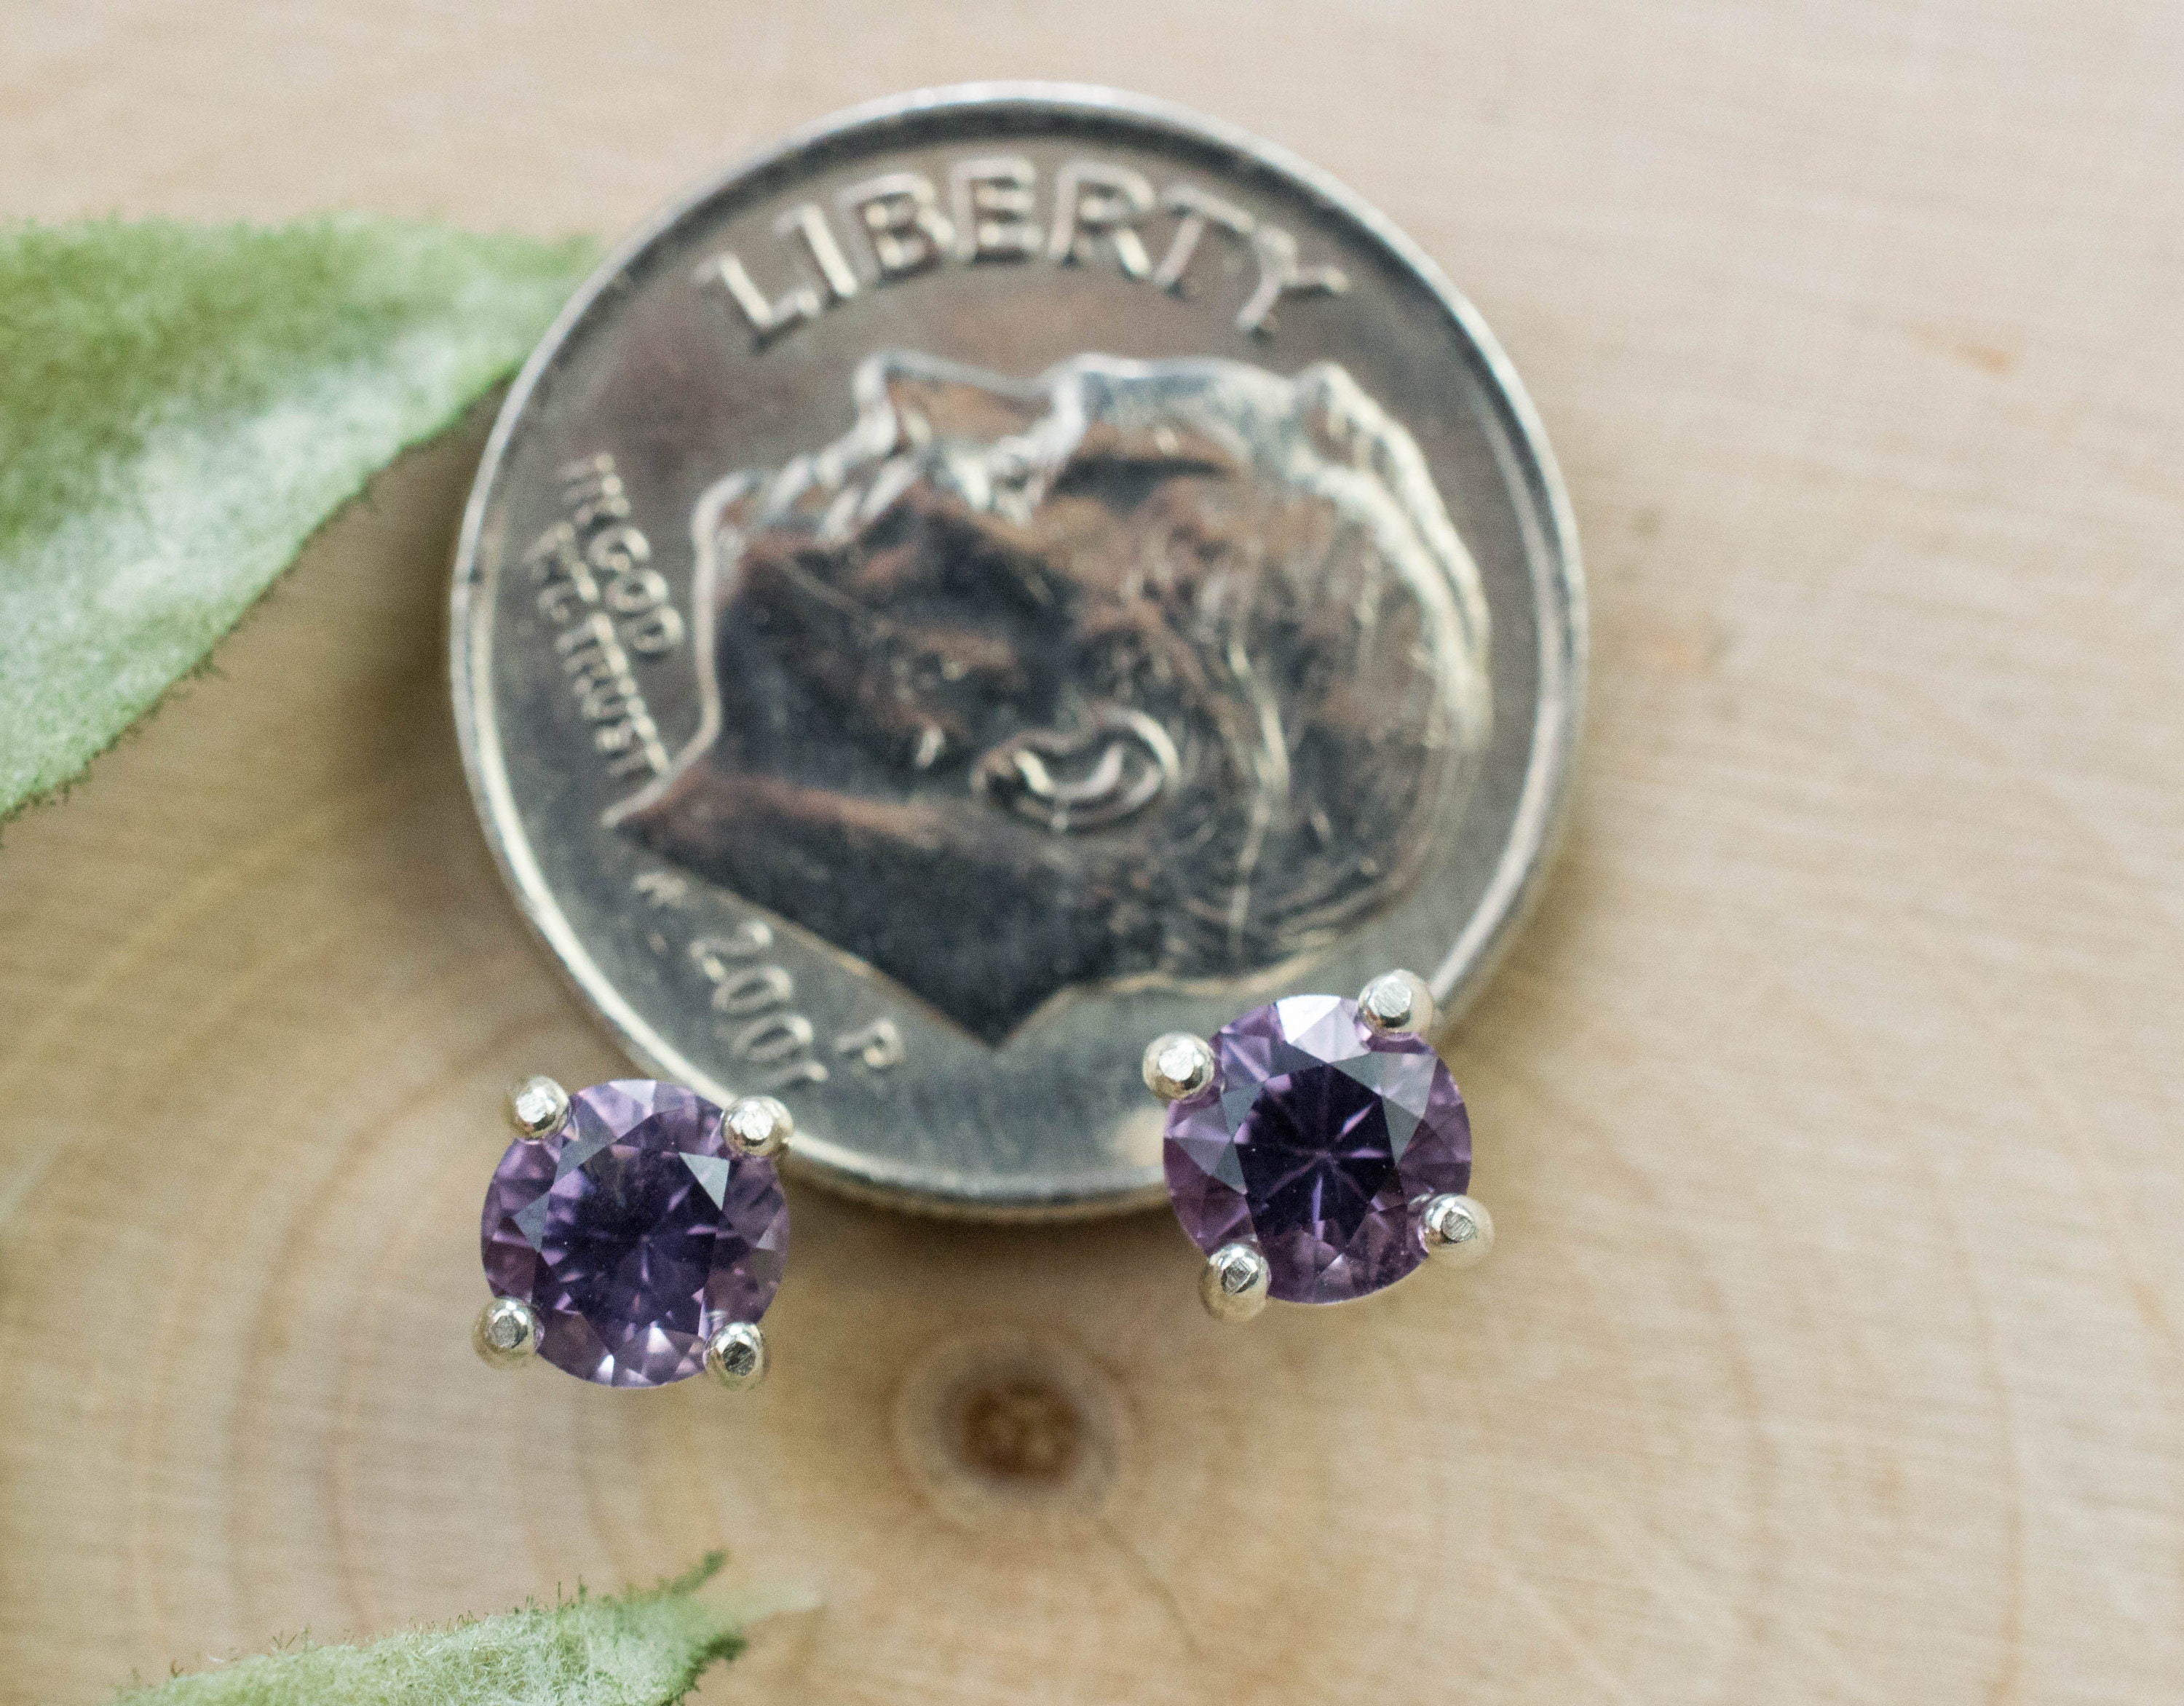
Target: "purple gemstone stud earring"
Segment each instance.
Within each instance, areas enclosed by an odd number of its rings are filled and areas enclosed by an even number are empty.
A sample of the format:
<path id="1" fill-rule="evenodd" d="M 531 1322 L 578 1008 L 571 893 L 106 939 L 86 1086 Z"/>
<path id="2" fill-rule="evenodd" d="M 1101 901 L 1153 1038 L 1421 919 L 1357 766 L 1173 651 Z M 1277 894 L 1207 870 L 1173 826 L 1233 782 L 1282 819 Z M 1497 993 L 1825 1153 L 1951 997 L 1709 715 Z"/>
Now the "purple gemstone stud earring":
<path id="1" fill-rule="evenodd" d="M 1450 1071 L 1424 1037 L 1433 1020 L 1431 992 L 1415 974 L 1397 970 L 1373 981 L 1356 1001 L 1328 995 L 1295 995 L 1246 1014 L 1206 1040 L 1179 1032 L 1156 1038 L 1144 1057 L 1146 1085 L 1167 1103 L 1163 1160 L 1171 1200 L 1184 1229 L 1207 1255 L 1201 1296 L 1217 1318 L 1242 1320 L 1257 1314 L 1269 1297 L 1294 1303 L 1334 1303 L 1362 1297 L 1401 1280 L 1429 1258 L 1460 1268 L 1480 1260 L 1493 1242 L 1492 1219 L 1468 1196 L 1471 1152 L 1468 1114 Z"/>
<path id="2" fill-rule="evenodd" d="M 477 1318 L 474 1343 L 488 1363 L 508 1365 L 538 1355 L 577 1376 L 606 1386 L 648 1388 L 683 1380 L 704 1370 L 733 1390 L 755 1386 L 766 1373 L 768 1352 L 758 1323 L 777 1291 L 788 1249 L 788 1215 L 773 1162 L 794 1131 L 788 1109 L 770 1097 L 745 1098 L 725 1110 L 680 1086 L 646 1080 L 612 1081 L 570 1094 L 551 1079 L 534 1077 L 511 1092 L 507 1111 L 516 1132 L 487 1191 L 482 1225 L 482 1261 L 493 1298 Z"/>

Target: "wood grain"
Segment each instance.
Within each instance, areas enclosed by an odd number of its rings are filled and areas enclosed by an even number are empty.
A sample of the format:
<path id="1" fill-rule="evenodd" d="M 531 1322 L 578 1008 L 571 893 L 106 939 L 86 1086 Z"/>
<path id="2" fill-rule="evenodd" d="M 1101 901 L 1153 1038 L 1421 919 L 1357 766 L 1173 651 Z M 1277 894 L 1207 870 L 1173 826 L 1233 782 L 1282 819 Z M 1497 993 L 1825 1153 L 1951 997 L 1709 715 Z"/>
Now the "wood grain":
<path id="1" fill-rule="evenodd" d="M 9 5 L 0 25 L 0 208 L 267 216 L 346 204 L 539 231 L 620 231 L 684 181 L 798 121 L 887 88 L 1003 73 L 1086 76 L 1181 98 L 1271 136 L 1346 178 L 1436 253 L 1512 347 L 1566 464 L 1590 554 L 1598 668 L 1575 829 L 1540 917 L 1453 1042 L 1503 1242 L 1475 1276 L 1223 1332 L 1197 1314 L 1189 1247 L 1157 1216 L 1039 1236 L 921 1224 L 799 1192 L 796 1270 L 769 1323 L 781 1368 L 751 1402 L 493 1377 L 470 1357 L 475 1216 L 503 1082 L 542 1065 L 580 1082 L 616 1064 L 516 925 L 468 815 L 440 678 L 442 580 L 476 436 L 404 465 L 327 535 L 181 700 L 0 845 L 0 1702 L 72 1703 L 302 1629 L 334 1634 L 666 1572 L 725 1542 L 749 1575 L 808 1583 L 825 1602 L 708 1689 L 708 1701 L 1273 1701 L 2166 1703 L 2184 1696 L 2184 493 L 2175 464 L 2184 421 L 2184 12 L 2156 1 L 1585 4 L 653 5 Z M 981 1377 L 976 1436 L 1021 1467 L 1019 1498 L 952 1484 L 944 1432 Z"/>

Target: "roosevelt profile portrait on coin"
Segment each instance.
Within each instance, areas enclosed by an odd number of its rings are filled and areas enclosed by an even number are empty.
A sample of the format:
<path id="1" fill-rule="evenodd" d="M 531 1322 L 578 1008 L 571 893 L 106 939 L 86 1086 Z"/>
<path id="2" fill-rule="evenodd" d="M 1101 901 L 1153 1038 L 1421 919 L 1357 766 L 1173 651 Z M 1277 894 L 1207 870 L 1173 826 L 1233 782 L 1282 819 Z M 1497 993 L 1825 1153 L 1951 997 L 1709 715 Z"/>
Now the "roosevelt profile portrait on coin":
<path id="1" fill-rule="evenodd" d="M 1487 616 L 1477 574 L 1410 436 L 1338 366 L 1322 363 L 1289 377 L 1231 359 L 1076 357 L 1022 381 L 921 354 L 872 355 L 855 373 L 852 430 L 776 470 L 733 472 L 708 488 L 694 511 L 693 647 L 704 711 L 699 731 L 664 775 L 609 814 L 621 833 L 878 970 L 976 1036 L 997 1043 L 1045 1003 L 1070 989 L 1234 978 L 1289 965 L 1403 894 L 1451 821 L 1488 729 Z"/>

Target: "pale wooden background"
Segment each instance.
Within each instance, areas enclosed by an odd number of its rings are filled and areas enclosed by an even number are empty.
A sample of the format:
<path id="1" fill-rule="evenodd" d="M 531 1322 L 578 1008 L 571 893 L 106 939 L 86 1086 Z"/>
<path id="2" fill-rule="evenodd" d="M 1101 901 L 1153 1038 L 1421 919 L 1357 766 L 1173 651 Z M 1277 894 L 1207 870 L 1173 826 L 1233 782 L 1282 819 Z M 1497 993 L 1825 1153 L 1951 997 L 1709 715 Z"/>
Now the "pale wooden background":
<path id="1" fill-rule="evenodd" d="M 1395 215 L 1479 303 L 1524 370 L 1568 471 L 1591 564 L 1597 660 L 1588 752 L 1568 850 L 1535 926 L 1451 1047 L 1475 1105 L 1503 1248 L 1477 1276 L 1225 1332 L 1197 1314 L 1191 1251 L 1160 1217 L 1042 1236 L 934 1227 L 799 1193 L 795 1273 L 769 1321 L 781 1367 L 754 1401 L 492 1377 L 471 1358 L 476 1214 L 503 1081 L 539 1066 L 583 1082 L 615 1061 L 515 924 L 462 797 L 439 672 L 444 556 L 475 438 L 401 468 L 326 537 L 186 697 L 0 847 L 0 1696 L 71 1706 L 173 1662 L 671 1571 L 712 1543 L 822 1596 L 706 1698 L 881 1702 L 2165 1703 L 2184 1697 L 2184 10 L 2162 0 L 1811 0 L 1802 4 L 817 3 L 775 6 L 9 5 L 0 19 L 0 210 L 276 216 L 344 204 L 538 231 L 617 231 L 721 160 L 855 97 L 985 75 L 1084 76 L 1186 100 L 1303 152 Z M 1112 1486 L 1020 1509 L 950 1496 L 916 1408 L 933 1373 L 990 1332 L 1028 1333 L 1113 1453 Z"/>

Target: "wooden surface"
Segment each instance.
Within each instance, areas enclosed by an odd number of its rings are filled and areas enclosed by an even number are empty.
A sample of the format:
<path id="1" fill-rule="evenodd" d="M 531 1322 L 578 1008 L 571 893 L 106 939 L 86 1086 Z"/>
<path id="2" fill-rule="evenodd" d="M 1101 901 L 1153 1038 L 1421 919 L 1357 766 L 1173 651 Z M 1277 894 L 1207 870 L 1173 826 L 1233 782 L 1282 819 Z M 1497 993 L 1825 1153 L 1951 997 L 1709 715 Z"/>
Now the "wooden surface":
<path id="1" fill-rule="evenodd" d="M 1742 5 L 862 4 L 8 6 L 0 21 L 0 209 L 278 216 L 336 204 L 610 234 L 720 160 L 855 97 L 979 75 L 1076 75 L 1184 99 L 1305 153 L 1393 214 L 1478 301 L 1526 375 L 1570 476 L 1593 581 L 1596 675 L 1574 830 L 1540 917 L 1454 1043 L 1503 1243 L 1476 1276 L 1222 1331 L 1196 1310 L 1192 1252 L 1160 1216 L 1039 1236 L 935 1226 L 797 1193 L 795 1270 L 768 1323 L 780 1366 L 752 1401 L 493 1377 L 471 1357 L 476 1215 L 504 1081 L 540 1066 L 584 1082 L 616 1062 L 516 925 L 462 795 L 440 675 L 442 580 L 474 438 L 404 466 L 327 536 L 185 697 L 0 846 L 0 1701 L 92 1703 L 136 1670 L 665 1572 L 725 1542 L 749 1575 L 808 1584 L 824 1609 L 775 1627 L 706 1699 L 833 1702 L 2168 1703 L 2184 1697 L 2184 11 L 2161 0 Z"/>

